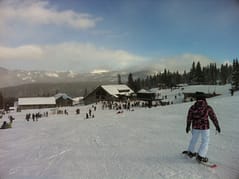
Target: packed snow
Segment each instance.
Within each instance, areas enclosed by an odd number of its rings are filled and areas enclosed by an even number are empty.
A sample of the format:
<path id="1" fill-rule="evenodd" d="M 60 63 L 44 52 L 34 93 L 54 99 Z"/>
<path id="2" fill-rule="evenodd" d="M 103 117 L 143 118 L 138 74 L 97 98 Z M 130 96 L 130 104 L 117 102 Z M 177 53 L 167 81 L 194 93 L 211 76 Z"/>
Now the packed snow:
<path id="1" fill-rule="evenodd" d="M 102 104 L 97 104 L 95 112 L 91 106 L 79 106 L 66 108 L 68 115 L 62 114 L 56 114 L 52 111 L 48 109 L 21 111 L 17 113 L 13 112 L 9 114 L 15 117 L 11 129 L 0 130 L 0 179 L 96 179 L 120 179 L 139 179 L 143 178 L 147 179 L 182 178 L 187 178 L 234 179 L 239 179 L 239 117 L 238 113 L 239 99 L 239 94 L 237 91 L 234 96 L 224 95 L 209 99 L 208 102 L 214 109 L 217 115 L 222 131 L 220 134 L 216 134 L 215 128 L 211 122 L 211 131 L 208 155 L 209 160 L 217 164 L 218 168 L 212 169 L 199 164 L 193 159 L 188 159 L 180 153 L 187 148 L 191 135 L 185 133 L 187 112 L 193 102 L 148 108 L 135 107 L 117 114 L 117 110 L 102 109 Z M 24 120 L 26 113 L 38 112 L 43 113 L 49 111 L 48 117 L 42 117 L 36 122 Z M 89 108 L 93 110 L 94 118 L 85 119 L 85 115 Z M 1 123 L 8 118 L 6 114 L 0 121 Z M 80 108 L 80 115 L 76 114 L 76 108 Z"/>

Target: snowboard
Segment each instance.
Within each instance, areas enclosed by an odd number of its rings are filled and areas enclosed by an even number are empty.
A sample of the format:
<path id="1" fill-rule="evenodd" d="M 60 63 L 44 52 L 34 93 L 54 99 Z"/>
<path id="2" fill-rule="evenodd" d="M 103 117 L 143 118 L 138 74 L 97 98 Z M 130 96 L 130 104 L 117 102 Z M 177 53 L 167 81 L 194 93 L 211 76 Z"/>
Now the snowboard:
<path id="1" fill-rule="evenodd" d="M 206 167 L 213 168 L 217 168 L 217 165 L 214 163 L 210 161 L 206 162 L 204 162 L 196 160 L 198 163 Z M 194 156 L 188 156 L 187 152 L 185 151 L 182 152 L 183 155 L 188 157 L 192 159 L 195 158 L 196 159 L 197 154 Z"/>
<path id="2" fill-rule="evenodd" d="M 208 162 L 204 163 L 206 162 L 197 162 L 200 164 L 210 168 L 217 168 L 217 165 L 216 164 L 209 161 Z"/>

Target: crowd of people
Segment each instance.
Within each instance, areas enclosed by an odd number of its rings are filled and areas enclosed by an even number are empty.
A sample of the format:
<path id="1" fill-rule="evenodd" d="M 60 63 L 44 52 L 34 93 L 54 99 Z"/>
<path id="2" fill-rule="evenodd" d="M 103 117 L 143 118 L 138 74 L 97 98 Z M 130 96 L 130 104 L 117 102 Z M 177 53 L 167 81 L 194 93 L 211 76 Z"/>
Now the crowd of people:
<path id="1" fill-rule="evenodd" d="M 46 118 L 50 115 L 70 115 L 68 114 L 75 115 L 79 115 L 83 116 L 83 119 L 91 119 L 95 118 L 95 114 L 97 109 L 98 104 L 99 106 L 101 105 L 102 110 L 107 110 L 105 109 L 111 110 L 115 110 L 117 115 L 118 114 L 123 113 L 124 110 L 131 111 L 135 110 L 132 108 L 139 105 L 139 103 L 127 101 L 125 102 L 101 101 L 103 102 L 97 103 L 83 110 L 79 109 L 81 108 L 76 108 L 74 112 L 71 109 L 71 108 L 64 109 L 58 108 L 52 110 L 51 108 L 49 111 L 41 112 L 29 112 L 25 114 L 25 120 L 28 122 L 32 121 L 35 122 L 39 121 L 40 118 Z M 1 129 L 5 129 L 13 127 L 12 126 L 13 120 L 15 119 L 13 116 L 9 115 L 9 122 L 5 121 L 3 121 L 1 128 Z"/>
<path id="2" fill-rule="evenodd" d="M 31 118 L 33 121 L 34 122 L 39 120 L 37 119 L 44 117 L 48 117 L 48 111 L 47 111 L 42 114 L 40 112 L 34 113 L 27 113 L 25 117 L 26 121 L 28 121 L 29 122 Z"/>

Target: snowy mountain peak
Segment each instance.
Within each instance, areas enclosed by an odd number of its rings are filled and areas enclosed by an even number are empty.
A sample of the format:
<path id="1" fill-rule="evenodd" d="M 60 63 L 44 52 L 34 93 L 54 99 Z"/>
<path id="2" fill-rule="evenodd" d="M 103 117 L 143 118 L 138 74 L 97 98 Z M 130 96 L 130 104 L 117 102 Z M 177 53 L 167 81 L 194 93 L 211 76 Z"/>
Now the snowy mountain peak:
<path id="1" fill-rule="evenodd" d="M 13 86 L 17 86 L 22 84 L 33 83 L 41 83 L 72 82 L 93 81 L 107 81 L 112 83 L 117 82 L 119 73 L 121 76 L 121 80 L 125 82 L 127 81 L 128 75 L 129 73 L 133 73 L 135 79 L 138 78 L 144 78 L 148 75 L 154 74 L 157 72 L 153 71 L 140 71 L 136 72 L 122 71 L 110 71 L 103 69 L 97 69 L 93 71 L 90 73 L 79 73 L 71 71 L 35 71 L 13 70 L 9 70 L 2 68 L 0 68 L 0 79 L 1 83 L 0 84 L 0 88 L 4 87 Z"/>

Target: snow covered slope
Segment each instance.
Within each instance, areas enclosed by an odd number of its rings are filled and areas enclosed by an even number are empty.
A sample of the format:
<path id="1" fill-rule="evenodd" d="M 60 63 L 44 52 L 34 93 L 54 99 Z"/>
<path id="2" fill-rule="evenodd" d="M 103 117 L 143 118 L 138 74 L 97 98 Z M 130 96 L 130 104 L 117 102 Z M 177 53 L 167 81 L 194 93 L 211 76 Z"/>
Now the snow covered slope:
<path id="1" fill-rule="evenodd" d="M 210 160 L 218 164 L 218 168 L 214 169 L 207 168 L 198 164 L 193 160 L 186 159 L 180 153 L 187 148 L 188 143 L 190 139 L 190 134 L 186 134 L 185 127 L 187 111 L 192 103 L 186 103 L 161 107 L 151 108 L 135 108 L 134 111 L 126 111 L 117 115 L 115 110 L 102 110 L 99 103 L 97 107 L 97 111 L 94 111 L 95 118 L 85 120 L 84 117 L 90 106 L 80 107 L 81 111 L 80 115 L 75 114 L 76 108 L 68 108 L 69 115 L 57 115 L 49 114 L 49 118 L 42 118 L 37 122 L 29 122 L 25 121 L 25 114 L 30 111 L 13 114 L 16 119 L 13 124 L 13 129 L 0 130 L 0 179 L 74 179 L 85 178 L 92 179 L 96 178 L 113 179 L 123 178 L 136 179 L 142 178 L 149 179 L 153 178 L 157 179 L 164 178 L 184 178 L 239 179 L 239 120 L 238 116 L 239 94 L 237 93 L 233 97 L 227 96 L 208 99 L 208 103 L 213 106 L 220 122 L 222 133 L 215 135 L 215 127 L 211 124 L 211 132 L 208 156 Z M 44 108 L 39 112 L 45 112 Z M 5 119 L 0 119 L 1 123 Z"/>

